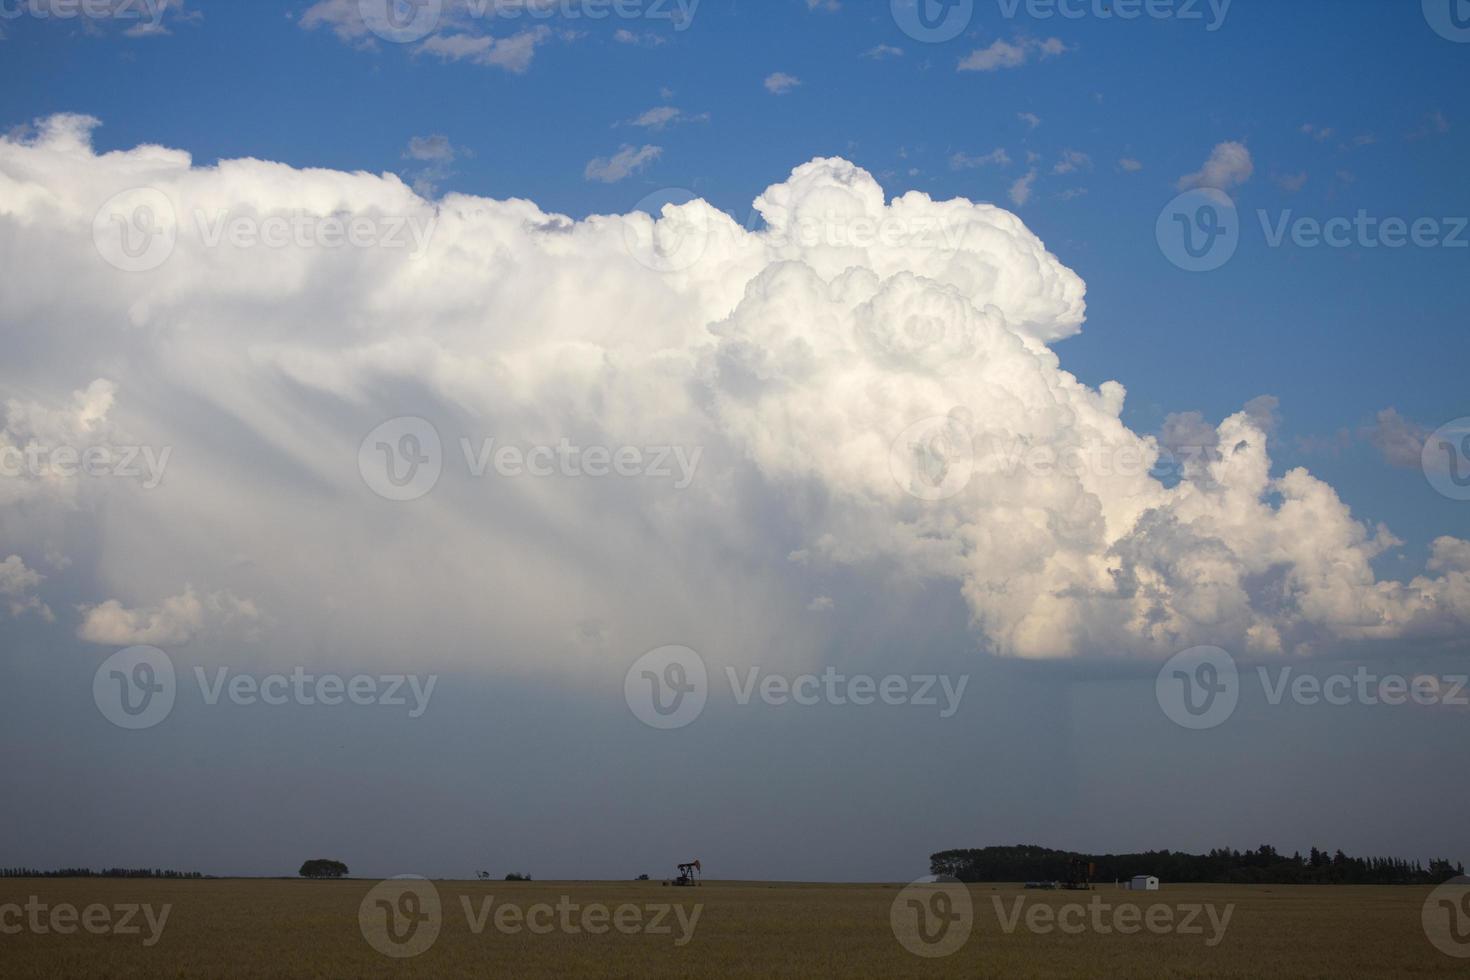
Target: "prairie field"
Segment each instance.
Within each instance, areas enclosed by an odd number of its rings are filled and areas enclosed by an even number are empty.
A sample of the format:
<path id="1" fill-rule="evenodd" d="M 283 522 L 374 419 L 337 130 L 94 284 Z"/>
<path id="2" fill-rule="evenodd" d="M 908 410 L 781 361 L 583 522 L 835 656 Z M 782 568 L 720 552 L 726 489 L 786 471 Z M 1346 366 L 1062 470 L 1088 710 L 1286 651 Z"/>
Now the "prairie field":
<path id="1" fill-rule="evenodd" d="M 699 888 L 666 888 L 658 882 L 433 882 L 438 906 L 390 904 L 424 918 L 427 944 L 410 956 L 390 956 L 373 947 L 366 924 L 379 914 L 378 881 L 43 879 L 0 879 L 0 977 L 518 977 L 949 977 L 1312 977 L 1463 976 L 1467 962 L 1436 950 L 1420 923 L 1428 888 L 1356 886 L 1166 886 L 1158 892 L 1128 892 L 1106 885 L 1093 892 L 1030 891 L 1014 885 L 972 885 L 967 888 L 973 913 L 969 934 L 946 955 L 922 957 L 904 948 L 890 914 L 905 885 L 708 882 Z"/>

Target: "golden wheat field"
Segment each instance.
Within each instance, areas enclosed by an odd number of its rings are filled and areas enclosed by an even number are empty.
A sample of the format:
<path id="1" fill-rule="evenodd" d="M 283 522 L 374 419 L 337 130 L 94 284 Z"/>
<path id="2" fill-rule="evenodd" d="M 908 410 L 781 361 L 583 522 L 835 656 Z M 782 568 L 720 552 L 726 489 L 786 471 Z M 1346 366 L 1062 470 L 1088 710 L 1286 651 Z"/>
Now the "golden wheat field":
<path id="1" fill-rule="evenodd" d="M 1167 886 L 1159 892 L 1039 892 L 1006 885 L 969 885 L 970 929 L 945 956 L 919 956 L 905 949 L 890 913 L 905 901 L 904 885 L 709 883 L 697 888 L 669 888 L 656 882 L 454 882 L 410 883 L 426 903 L 408 900 L 377 881 L 2 879 L 0 891 L 0 977 L 59 977 L 647 977 L 1256 977 L 1266 973 L 1303 977 L 1463 976 L 1468 962 L 1439 952 L 1425 937 L 1420 914 L 1429 890 L 1409 887 Z M 417 919 L 423 929 L 391 956 L 377 950 L 369 936 L 391 910 Z M 395 943 L 411 930 L 400 919 Z"/>

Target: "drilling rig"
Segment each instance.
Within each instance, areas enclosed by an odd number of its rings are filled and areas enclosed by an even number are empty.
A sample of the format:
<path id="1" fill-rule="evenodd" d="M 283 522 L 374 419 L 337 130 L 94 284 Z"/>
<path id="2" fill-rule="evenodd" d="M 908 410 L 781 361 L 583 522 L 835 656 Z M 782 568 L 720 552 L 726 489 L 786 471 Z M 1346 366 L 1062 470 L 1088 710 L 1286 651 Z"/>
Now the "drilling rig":
<path id="1" fill-rule="evenodd" d="M 1096 872 L 1096 863 L 1086 861 L 1079 857 L 1073 857 L 1069 863 L 1067 880 L 1060 885 L 1064 890 L 1094 890 L 1093 882 Z"/>

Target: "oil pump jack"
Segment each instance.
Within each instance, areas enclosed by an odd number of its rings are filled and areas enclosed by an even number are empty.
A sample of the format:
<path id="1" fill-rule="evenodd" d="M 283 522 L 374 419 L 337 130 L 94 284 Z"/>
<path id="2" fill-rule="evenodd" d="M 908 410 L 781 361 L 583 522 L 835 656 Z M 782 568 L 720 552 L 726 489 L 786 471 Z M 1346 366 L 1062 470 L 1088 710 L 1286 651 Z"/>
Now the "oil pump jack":
<path id="1" fill-rule="evenodd" d="M 665 885 L 684 886 L 696 886 L 701 884 L 700 877 L 702 871 L 701 862 L 697 859 L 691 862 L 678 864 L 680 874 L 675 880 L 663 882 Z"/>

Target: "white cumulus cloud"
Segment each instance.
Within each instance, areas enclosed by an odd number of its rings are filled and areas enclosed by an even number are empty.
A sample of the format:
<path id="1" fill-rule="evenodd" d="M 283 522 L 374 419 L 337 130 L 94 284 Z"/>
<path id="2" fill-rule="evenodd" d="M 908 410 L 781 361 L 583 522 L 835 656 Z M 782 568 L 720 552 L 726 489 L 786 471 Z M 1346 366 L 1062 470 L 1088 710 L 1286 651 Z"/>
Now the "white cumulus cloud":
<path id="1" fill-rule="evenodd" d="M 1065 53 L 1067 49 L 1064 43 L 1055 37 L 1042 40 L 1022 37 L 1013 42 L 999 38 L 986 47 L 975 50 L 960 61 L 958 71 L 990 72 L 1020 67 L 1031 61 L 1033 57 L 1039 56 L 1044 59 Z"/>
<path id="2" fill-rule="evenodd" d="M 1014 181 L 1009 189 L 1009 197 L 1013 204 L 1020 207 L 1028 203 L 1033 193 L 1034 184 L 1039 172 L 1033 169 L 1026 174 Z"/>
<path id="3" fill-rule="evenodd" d="M 1254 174 L 1254 165 L 1248 148 L 1240 142 L 1231 141 L 1218 144 L 1200 170 L 1182 177 L 1177 182 L 1178 189 L 1182 191 L 1197 188 L 1207 188 L 1226 191 L 1247 181 Z"/>
<path id="4" fill-rule="evenodd" d="M 27 567 L 25 563 L 19 556 L 12 555 L 0 562 L 0 602 L 11 617 L 18 617 L 32 611 L 48 621 L 54 621 L 54 614 L 34 593 L 44 580 L 44 576 Z"/>
<path id="5" fill-rule="evenodd" d="M 114 598 L 84 610 L 77 636 L 87 642 L 102 645 L 124 646 L 137 645 L 174 646 L 186 644 L 207 628 L 238 625 L 250 626 L 260 619 L 260 613 L 252 601 L 240 599 L 227 592 L 199 595 L 190 587 L 182 593 L 166 598 L 156 607 L 130 609 Z"/>
<path id="6" fill-rule="evenodd" d="M 430 203 L 397 178 L 236 159 L 197 167 L 185 152 L 154 146 L 97 154 L 84 117 L 59 117 L 0 141 L 0 334 L 7 346 L 7 439 L 77 438 L 108 424 L 175 451 L 167 482 L 149 492 L 117 479 L 23 491 L 0 502 L 3 554 L 45 554 L 60 541 L 71 564 L 65 605 L 47 582 L 53 608 L 83 611 L 65 626 L 92 643 L 184 642 L 237 626 L 268 631 L 274 646 L 324 657 L 498 664 L 600 683 L 649 648 L 680 641 L 726 664 L 753 657 L 814 658 L 836 625 L 881 594 L 888 618 L 920 622 L 928 606 L 906 602 L 916 585 L 949 590 L 969 606 L 974 647 L 1015 657 L 1162 656 L 1201 642 L 1264 653 L 1299 653 L 1361 641 L 1446 643 L 1470 626 L 1469 545 L 1444 537 L 1423 572 L 1403 581 L 1378 577 L 1373 560 L 1399 544 L 1390 531 L 1355 516 L 1330 486 L 1304 469 L 1274 471 L 1269 446 L 1274 403 L 1261 399 L 1222 420 L 1176 419 L 1174 437 L 1205 445 L 1167 485 L 1153 475 L 1161 442 L 1123 424 L 1123 383 L 1085 384 L 1065 368 L 1063 340 L 1083 327 L 1085 285 L 1009 210 L 912 191 L 891 200 L 871 174 L 839 158 L 808 161 L 759 195 L 749 227 L 699 199 L 644 212 L 573 219 L 534 205 L 451 193 Z M 220 212 L 354 216 L 434 227 L 420 248 L 212 245 L 192 217 Z M 646 458 L 701 460 L 685 485 L 649 466 L 632 476 L 474 476 L 473 464 L 505 446 L 565 446 L 646 450 Z M 102 260 L 94 217 L 116 193 L 152 187 L 179 217 L 173 254 L 151 271 L 126 273 Z M 369 432 L 404 415 L 434 426 L 442 475 L 423 498 L 400 503 L 373 492 Z"/>
<path id="7" fill-rule="evenodd" d="M 605 183 L 616 183 L 646 168 L 663 153 L 660 146 L 646 145 L 639 147 L 624 145 L 617 153 L 605 158 L 595 158 L 586 165 L 584 173 L 587 180 Z"/>
<path id="8" fill-rule="evenodd" d="M 802 80 L 793 75 L 778 71 L 767 76 L 764 81 L 764 86 L 769 93 L 777 95 L 782 95 L 801 85 Z"/>

